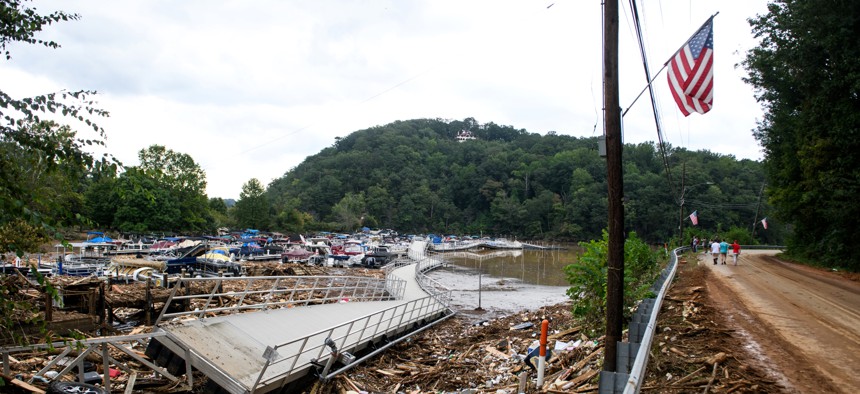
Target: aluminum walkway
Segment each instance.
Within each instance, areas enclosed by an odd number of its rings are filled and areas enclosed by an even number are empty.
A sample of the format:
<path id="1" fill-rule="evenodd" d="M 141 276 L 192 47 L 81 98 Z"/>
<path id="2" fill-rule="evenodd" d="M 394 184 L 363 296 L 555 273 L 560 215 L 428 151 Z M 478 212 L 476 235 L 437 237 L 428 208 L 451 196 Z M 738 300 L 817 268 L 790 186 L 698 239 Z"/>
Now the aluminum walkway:
<path id="1" fill-rule="evenodd" d="M 155 337 L 147 353 L 169 369 L 180 370 L 186 360 L 223 390 L 230 393 L 259 393 L 277 391 L 313 372 L 326 378 L 352 366 L 340 363 L 321 369 L 330 357 L 331 349 L 326 340 L 340 351 L 365 354 L 392 344 L 392 340 L 420 330 L 454 314 L 449 308 L 450 292 L 424 276 L 424 272 L 441 265 L 441 261 L 424 256 L 425 243 L 415 243 L 410 249 L 410 262 L 390 269 L 384 280 L 349 277 L 211 278 L 183 279 L 188 282 L 196 282 L 201 292 L 194 295 L 194 283 L 185 283 L 189 296 L 176 291 L 165 307 L 157 331 L 167 335 Z M 248 283 L 245 291 L 224 292 L 221 288 L 226 281 L 264 282 L 269 286 L 262 291 Z M 195 310 L 169 313 L 170 308 L 184 302 L 187 308 L 193 297 L 196 303 Z M 243 303 L 255 295 L 264 297 L 268 303 Z M 230 300 L 230 306 L 223 306 L 225 297 Z"/>

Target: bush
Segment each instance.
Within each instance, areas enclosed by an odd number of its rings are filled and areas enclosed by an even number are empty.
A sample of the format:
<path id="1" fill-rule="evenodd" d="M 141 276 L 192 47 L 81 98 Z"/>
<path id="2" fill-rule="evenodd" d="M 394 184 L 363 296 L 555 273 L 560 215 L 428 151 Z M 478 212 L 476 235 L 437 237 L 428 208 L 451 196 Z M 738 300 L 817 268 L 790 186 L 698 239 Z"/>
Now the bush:
<path id="1" fill-rule="evenodd" d="M 579 243 L 584 250 L 578 257 L 578 263 L 566 266 L 564 270 L 571 285 L 567 292 L 573 303 L 573 313 L 582 320 L 584 327 L 598 333 L 605 327 L 607 272 L 608 234 L 604 229 L 602 239 Z M 628 321 L 637 302 L 649 295 L 649 291 L 658 271 L 658 263 L 657 254 L 632 231 L 626 239 L 624 247 L 624 320 Z"/>

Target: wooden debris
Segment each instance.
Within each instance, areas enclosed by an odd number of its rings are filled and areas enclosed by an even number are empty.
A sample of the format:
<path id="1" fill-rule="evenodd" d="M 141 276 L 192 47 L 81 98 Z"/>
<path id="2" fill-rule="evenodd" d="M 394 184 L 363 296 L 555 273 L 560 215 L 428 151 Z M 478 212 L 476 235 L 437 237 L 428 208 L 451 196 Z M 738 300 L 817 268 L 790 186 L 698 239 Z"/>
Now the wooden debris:
<path id="1" fill-rule="evenodd" d="M 12 385 L 24 390 L 26 390 L 32 393 L 45 394 L 45 391 L 40 388 L 16 378 L 0 374 L 4 380 Z"/>
<path id="2" fill-rule="evenodd" d="M 689 356 L 681 351 L 674 347 L 672 347 L 668 350 L 680 356 L 685 358 L 689 357 Z"/>
<path id="3" fill-rule="evenodd" d="M 509 358 L 509 356 L 499 351 L 494 347 L 491 345 L 487 345 L 485 348 L 486 351 L 496 357 L 500 359 L 505 359 Z"/>
<path id="4" fill-rule="evenodd" d="M 551 340 L 557 340 L 557 339 L 565 337 L 565 336 L 577 333 L 581 330 L 582 326 L 576 326 L 571 328 L 553 335 L 550 336 L 546 339 Z"/>

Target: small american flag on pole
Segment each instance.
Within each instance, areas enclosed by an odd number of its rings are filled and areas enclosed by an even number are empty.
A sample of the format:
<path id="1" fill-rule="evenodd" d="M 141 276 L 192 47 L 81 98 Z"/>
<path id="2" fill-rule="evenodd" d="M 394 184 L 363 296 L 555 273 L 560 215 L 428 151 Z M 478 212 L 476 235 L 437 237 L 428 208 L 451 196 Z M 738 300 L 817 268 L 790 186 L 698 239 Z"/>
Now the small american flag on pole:
<path id="1" fill-rule="evenodd" d="M 689 217 L 693 225 L 698 225 L 698 220 L 697 211 L 695 211 L 689 215 Z"/>
<path id="2" fill-rule="evenodd" d="M 688 117 L 693 111 L 702 114 L 707 113 L 712 108 L 713 95 L 713 15 L 678 51 L 669 62 L 668 81 L 673 97 L 682 113 Z"/>
<path id="3" fill-rule="evenodd" d="M 762 225 L 765 230 L 768 228 L 767 220 L 766 219 L 768 218 L 763 218 L 761 221 Z"/>

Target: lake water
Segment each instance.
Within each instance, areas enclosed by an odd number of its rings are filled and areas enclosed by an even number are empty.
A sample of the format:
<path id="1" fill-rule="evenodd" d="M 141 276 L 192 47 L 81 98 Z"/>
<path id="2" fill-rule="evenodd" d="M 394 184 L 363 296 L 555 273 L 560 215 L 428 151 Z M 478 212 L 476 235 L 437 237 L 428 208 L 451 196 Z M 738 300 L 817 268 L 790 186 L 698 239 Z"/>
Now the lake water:
<path id="1" fill-rule="evenodd" d="M 445 259 L 455 265 L 474 270 L 483 274 L 498 278 L 509 278 L 518 279 L 527 284 L 547 286 L 568 286 L 563 267 L 576 262 L 577 255 L 581 252 L 581 248 L 575 245 L 560 245 L 564 249 L 554 250 L 492 250 L 488 249 L 475 252 L 452 252 L 441 254 Z"/>
<path id="2" fill-rule="evenodd" d="M 432 271 L 428 275 L 452 290 L 452 307 L 477 318 L 486 318 L 508 313 L 537 309 L 543 306 L 558 304 L 570 300 L 566 293 L 569 286 L 564 271 L 565 266 L 576 262 L 576 258 L 582 249 L 575 245 L 562 245 L 563 250 L 488 250 L 469 252 L 450 252 L 439 254 L 452 266 Z"/>

